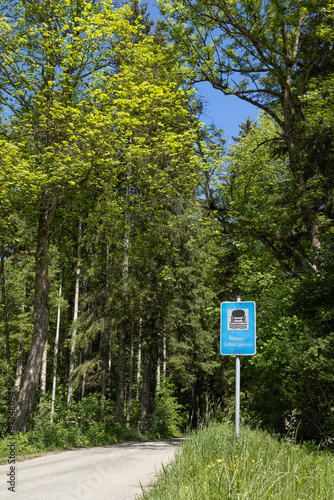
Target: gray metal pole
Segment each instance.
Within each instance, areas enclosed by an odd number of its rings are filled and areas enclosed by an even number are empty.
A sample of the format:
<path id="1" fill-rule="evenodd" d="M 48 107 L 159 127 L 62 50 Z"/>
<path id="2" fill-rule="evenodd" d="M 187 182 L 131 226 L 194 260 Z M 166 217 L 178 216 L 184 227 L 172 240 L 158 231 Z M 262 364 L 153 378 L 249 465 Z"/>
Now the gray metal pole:
<path id="1" fill-rule="evenodd" d="M 239 438 L 240 432 L 240 378 L 240 356 L 236 355 L 236 376 L 235 397 L 235 434 L 237 438 Z M 241 297 L 237 295 L 237 302 L 240 303 L 241 301 Z"/>
<path id="2" fill-rule="evenodd" d="M 237 438 L 239 438 L 240 414 L 240 356 L 236 355 L 236 378 L 235 399 L 235 434 Z"/>

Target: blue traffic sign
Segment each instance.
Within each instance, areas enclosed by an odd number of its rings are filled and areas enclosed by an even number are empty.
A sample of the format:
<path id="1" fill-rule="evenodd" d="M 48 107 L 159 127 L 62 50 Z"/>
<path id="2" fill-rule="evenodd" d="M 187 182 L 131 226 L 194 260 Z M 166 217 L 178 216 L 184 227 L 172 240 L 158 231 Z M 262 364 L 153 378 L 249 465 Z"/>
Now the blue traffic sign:
<path id="1" fill-rule="evenodd" d="M 255 302 L 223 302 L 221 305 L 221 355 L 256 355 L 256 306 Z"/>

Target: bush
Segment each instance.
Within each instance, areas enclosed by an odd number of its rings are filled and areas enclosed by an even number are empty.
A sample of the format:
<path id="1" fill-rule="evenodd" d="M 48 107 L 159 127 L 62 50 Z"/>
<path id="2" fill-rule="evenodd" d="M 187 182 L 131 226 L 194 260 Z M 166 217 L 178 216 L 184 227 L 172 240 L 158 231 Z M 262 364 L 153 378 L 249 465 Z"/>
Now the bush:
<path id="1" fill-rule="evenodd" d="M 181 431 L 180 429 L 184 421 L 184 419 L 180 413 L 183 408 L 177 401 L 177 397 L 173 396 L 174 390 L 174 386 L 168 381 L 163 387 L 157 390 L 155 401 L 155 408 L 153 414 L 149 417 L 148 430 L 157 438 L 167 438 L 180 435 Z"/>
<path id="2" fill-rule="evenodd" d="M 51 424 L 51 393 L 46 394 L 33 412 L 29 421 L 28 432 L 16 434 L 14 438 L 10 436 L 6 437 L 0 441 L 0 457 L 8 458 L 8 443 L 14 439 L 16 444 L 16 456 L 50 450 L 78 447 L 106 445 L 125 440 L 132 440 L 139 439 L 134 428 L 129 428 L 115 420 L 115 402 L 108 400 L 103 401 L 105 419 L 110 419 L 110 422 L 82 422 L 82 431 L 80 430 L 77 422 L 64 421 L 64 417 L 97 419 L 101 418 L 101 408 L 102 400 L 99 394 L 91 394 L 78 402 L 74 402 L 69 409 L 67 405 L 66 390 L 60 386 L 54 415 L 53 424 Z M 4 420 L 6 416 L 6 407 L 1 414 Z"/>

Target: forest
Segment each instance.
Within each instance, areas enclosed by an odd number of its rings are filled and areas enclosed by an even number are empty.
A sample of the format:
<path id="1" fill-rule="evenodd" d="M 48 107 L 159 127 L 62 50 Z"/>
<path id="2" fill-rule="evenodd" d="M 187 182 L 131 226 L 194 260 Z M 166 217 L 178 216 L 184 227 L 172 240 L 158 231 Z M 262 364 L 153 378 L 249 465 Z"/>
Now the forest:
<path id="1" fill-rule="evenodd" d="M 8 435 L 8 394 L 16 393 L 16 433 L 63 427 L 65 417 L 100 418 L 131 427 L 135 421 L 159 437 L 173 434 L 210 416 L 234 418 L 235 357 L 220 356 L 220 303 L 226 301 L 255 301 L 257 306 L 257 354 L 241 358 L 241 411 L 243 420 L 282 435 L 297 421 L 299 438 L 333 444 L 334 426 L 334 167 L 334 2 L 330 0 L 159 0 L 161 19 L 152 22 L 147 4 L 106 0 L 0 0 L 0 278 L 1 282 L 0 351 L 0 438 Z M 208 82 L 226 96 L 233 95 L 259 109 L 256 121 L 246 118 L 232 144 L 225 143 L 225 132 L 201 123 L 204 104 L 194 90 L 197 82 Z"/>

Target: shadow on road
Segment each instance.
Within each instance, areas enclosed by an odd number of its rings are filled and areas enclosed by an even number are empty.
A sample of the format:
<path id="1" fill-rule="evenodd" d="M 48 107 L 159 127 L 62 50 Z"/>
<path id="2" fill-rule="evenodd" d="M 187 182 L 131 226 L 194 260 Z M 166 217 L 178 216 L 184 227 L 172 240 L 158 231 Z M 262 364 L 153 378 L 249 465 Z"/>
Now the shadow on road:
<path id="1" fill-rule="evenodd" d="M 153 440 L 147 441 L 130 441 L 109 445 L 103 445 L 98 448 L 112 448 L 112 447 L 129 449 L 133 448 L 140 449 L 157 449 L 157 445 L 160 448 L 166 447 L 171 445 L 173 446 L 177 446 L 184 442 L 186 438 L 181 437 L 179 438 L 175 438 L 163 440 L 151 441 Z"/>

